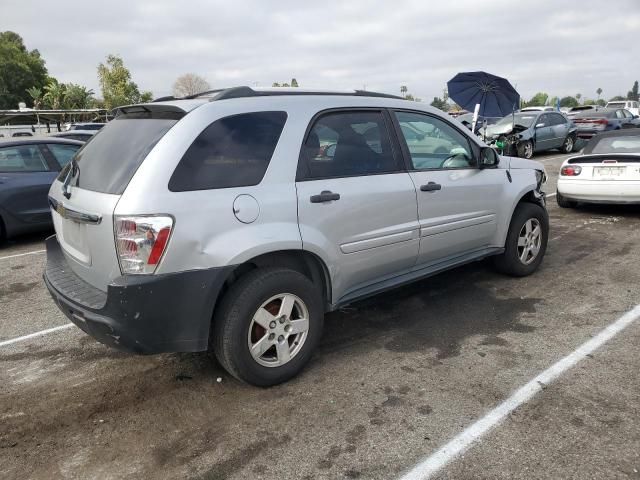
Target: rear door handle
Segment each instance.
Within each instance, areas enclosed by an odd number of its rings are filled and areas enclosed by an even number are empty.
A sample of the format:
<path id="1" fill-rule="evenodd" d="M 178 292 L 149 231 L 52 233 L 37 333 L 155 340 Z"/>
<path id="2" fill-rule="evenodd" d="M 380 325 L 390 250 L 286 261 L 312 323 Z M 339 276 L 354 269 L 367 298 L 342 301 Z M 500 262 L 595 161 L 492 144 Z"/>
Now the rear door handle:
<path id="1" fill-rule="evenodd" d="M 428 184 L 424 185 L 423 184 L 420 188 L 421 191 L 425 191 L 429 192 L 441 190 L 442 186 L 441 185 L 434 182 L 428 182 Z"/>
<path id="2" fill-rule="evenodd" d="M 320 203 L 338 200 L 340 199 L 340 194 L 331 192 L 331 191 L 326 190 L 316 195 L 312 195 L 310 198 L 311 203 Z"/>

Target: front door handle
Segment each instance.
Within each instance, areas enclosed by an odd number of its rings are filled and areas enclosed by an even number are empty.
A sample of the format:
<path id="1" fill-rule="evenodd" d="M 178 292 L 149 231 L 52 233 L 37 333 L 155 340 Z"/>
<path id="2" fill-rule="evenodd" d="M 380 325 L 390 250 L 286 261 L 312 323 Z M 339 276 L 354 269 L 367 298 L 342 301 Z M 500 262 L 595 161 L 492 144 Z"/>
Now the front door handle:
<path id="1" fill-rule="evenodd" d="M 428 184 L 420 186 L 420 190 L 423 191 L 430 192 L 437 191 L 442 189 L 441 185 L 434 182 L 428 182 Z"/>
<path id="2" fill-rule="evenodd" d="M 338 200 L 340 199 L 340 194 L 331 192 L 331 191 L 326 190 L 316 195 L 312 195 L 310 198 L 311 203 L 321 203 Z"/>

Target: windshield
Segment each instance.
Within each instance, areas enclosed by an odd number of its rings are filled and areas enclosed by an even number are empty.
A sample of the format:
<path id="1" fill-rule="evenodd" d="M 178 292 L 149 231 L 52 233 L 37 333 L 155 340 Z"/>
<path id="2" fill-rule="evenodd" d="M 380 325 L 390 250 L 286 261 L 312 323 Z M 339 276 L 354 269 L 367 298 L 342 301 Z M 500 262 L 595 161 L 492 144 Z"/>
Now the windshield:
<path id="1" fill-rule="evenodd" d="M 607 104 L 607 108 L 624 108 L 625 106 L 625 102 L 610 102 Z"/>
<path id="2" fill-rule="evenodd" d="M 521 114 L 510 115 L 505 117 L 495 124 L 498 126 L 502 126 L 514 124 L 515 125 L 519 125 L 528 128 L 532 126 L 534 121 L 538 117 L 535 115 L 528 115 L 519 113 Z"/>
<path id="3" fill-rule="evenodd" d="M 112 120 L 86 143 L 78 152 L 75 157 L 80 170 L 77 180 L 76 186 L 82 189 L 111 194 L 122 194 L 132 177 L 147 155 L 156 144 L 178 120 L 162 118 L 129 118 L 125 115 Z M 68 170 L 64 169 L 58 178 L 64 179 Z"/>
<path id="4" fill-rule="evenodd" d="M 591 153 L 597 154 L 616 153 L 640 153 L 640 135 L 636 136 L 601 138 L 593 148 Z"/>

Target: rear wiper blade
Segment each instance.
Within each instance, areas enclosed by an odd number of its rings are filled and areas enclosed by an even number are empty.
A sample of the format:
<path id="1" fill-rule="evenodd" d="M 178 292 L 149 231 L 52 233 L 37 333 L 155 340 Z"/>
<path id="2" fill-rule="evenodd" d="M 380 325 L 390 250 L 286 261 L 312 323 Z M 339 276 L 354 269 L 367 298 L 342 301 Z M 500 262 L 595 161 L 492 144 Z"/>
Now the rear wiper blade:
<path id="1" fill-rule="evenodd" d="M 73 178 L 81 172 L 76 159 L 74 155 L 71 160 L 70 166 L 64 181 L 62 189 L 63 194 L 65 198 L 70 199 L 71 195 L 70 183 L 72 178 Z"/>

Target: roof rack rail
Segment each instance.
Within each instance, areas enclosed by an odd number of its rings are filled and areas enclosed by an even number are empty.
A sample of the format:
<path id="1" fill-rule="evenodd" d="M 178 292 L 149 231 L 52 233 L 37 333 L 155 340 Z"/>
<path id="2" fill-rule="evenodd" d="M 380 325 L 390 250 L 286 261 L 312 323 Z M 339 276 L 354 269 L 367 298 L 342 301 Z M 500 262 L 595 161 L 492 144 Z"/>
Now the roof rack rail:
<path id="1" fill-rule="evenodd" d="M 384 93 L 361 90 L 347 91 L 342 92 L 340 91 L 302 90 L 298 91 L 292 90 L 281 90 L 277 89 L 271 90 L 256 90 L 247 86 L 238 86 L 229 88 L 209 90 L 182 97 L 167 96 L 154 99 L 153 102 L 157 102 L 177 100 L 185 100 L 194 99 L 206 96 L 211 96 L 210 101 L 214 101 L 227 99 L 266 96 L 289 96 L 322 95 L 374 97 L 396 99 L 403 99 L 402 97 Z"/>

